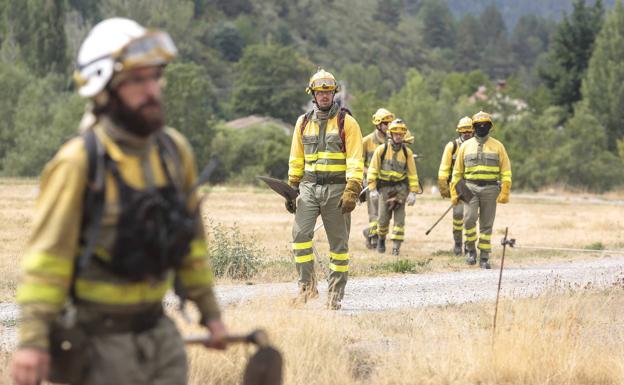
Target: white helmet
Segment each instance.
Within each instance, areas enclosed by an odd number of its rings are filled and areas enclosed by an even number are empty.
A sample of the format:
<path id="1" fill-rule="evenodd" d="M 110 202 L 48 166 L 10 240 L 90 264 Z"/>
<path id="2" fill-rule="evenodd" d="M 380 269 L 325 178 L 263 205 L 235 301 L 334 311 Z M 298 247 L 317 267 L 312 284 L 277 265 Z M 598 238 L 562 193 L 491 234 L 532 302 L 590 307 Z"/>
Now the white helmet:
<path id="1" fill-rule="evenodd" d="M 74 78 L 79 88 L 78 93 L 84 97 L 94 97 L 103 90 L 116 72 L 138 67 L 167 64 L 176 56 L 177 50 L 169 35 L 165 32 L 146 29 L 133 20 L 122 18 L 111 18 L 98 23 L 89 33 L 79 50 Z"/>

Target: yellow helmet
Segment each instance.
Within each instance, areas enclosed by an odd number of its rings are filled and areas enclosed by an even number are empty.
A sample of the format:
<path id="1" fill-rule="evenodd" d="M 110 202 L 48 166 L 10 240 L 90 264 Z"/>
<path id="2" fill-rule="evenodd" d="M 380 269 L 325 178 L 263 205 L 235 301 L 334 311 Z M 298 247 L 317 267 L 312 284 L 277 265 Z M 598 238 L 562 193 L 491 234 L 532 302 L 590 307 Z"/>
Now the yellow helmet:
<path id="1" fill-rule="evenodd" d="M 314 74 L 313 74 L 309 81 L 309 85 L 306 89 L 306 93 L 311 94 L 315 91 L 334 91 L 338 92 L 339 90 L 335 77 L 331 73 L 324 70 L 325 69 L 320 69 Z"/>
<path id="2" fill-rule="evenodd" d="M 404 121 L 400 119 L 395 119 L 389 124 L 388 131 L 390 133 L 399 133 L 406 134 L 407 130 L 407 127 Z"/>
<path id="3" fill-rule="evenodd" d="M 372 123 L 377 126 L 383 122 L 389 123 L 393 121 L 395 118 L 394 114 L 384 108 L 380 108 L 373 114 L 372 119 Z"/>
<path id="4" fill-rule="evenodd" d="M 479 111 L 479 112 L 474 115 L 473 114 L 472 121 L 473 125 L 477 123 L 490 122 L 488 123 L 493 124 L 491 116 L 489 113 L 483 111 Z"/>
<path id="5" fill-rule="evenodd" d="M 473 126 L 473 122 L 471 118 L 467 116 L 465 116 L 459 120 L 456 130 L 457 132 L 462 133 L 469 132 L 473 132 L 474 130 Z"/>

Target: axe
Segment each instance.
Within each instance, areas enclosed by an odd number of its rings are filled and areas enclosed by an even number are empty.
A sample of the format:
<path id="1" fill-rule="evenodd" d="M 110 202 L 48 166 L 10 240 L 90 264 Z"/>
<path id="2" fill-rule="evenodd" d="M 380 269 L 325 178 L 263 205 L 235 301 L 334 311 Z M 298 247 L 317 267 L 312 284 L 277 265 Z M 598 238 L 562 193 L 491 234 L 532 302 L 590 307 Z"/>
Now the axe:
<path id="1" fill-rule="evenodd" d="M 280 352 L 270 345 L 267 333 L 263 330 L 256 330 L 249 334 L 239 335 L 229 335 L 224 338 L 226 343 L 237 343 L 254 344 L 259 348 L 249 359 L 246 366 L 243 378 L 242 385 L 281 385 L 283 380 L 282 368 L 283 366 L 283 358 Z M 183 338 L 186 345 L 191 345 L 200 344 L 204 345 L 210 343 L 211 339 L 210 335 L 196 335 Z"/>

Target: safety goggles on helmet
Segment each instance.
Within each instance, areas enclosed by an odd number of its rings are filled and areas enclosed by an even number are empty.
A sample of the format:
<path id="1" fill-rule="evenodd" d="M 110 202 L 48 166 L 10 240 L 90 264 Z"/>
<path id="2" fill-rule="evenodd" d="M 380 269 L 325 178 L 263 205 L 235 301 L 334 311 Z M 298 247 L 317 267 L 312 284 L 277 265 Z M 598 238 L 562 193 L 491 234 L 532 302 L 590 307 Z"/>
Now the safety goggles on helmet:
<path id="1" fill-rule="evenodd" d="M 177 54 L 177 49 L 168 33 L 161 31 L 151 31 L 144 35 L 131 41 L 118 52 L 114 53 L 112 57 L 116 59 L 117 70 L 125 70 L 138 67 L 158 65 L 162 65 L 171 61 Z"/>
<path id="2" fill-rule="evenodd" d="M 335 80 L 330 78 L 326 78 L 322 79 L 316 79 L 312 81 L 309 88 L 313 91 L 331 91 L 336 89 L 337 85 Z"/>
<path id="3" fill-rule="evenodd" d="M 388 132 L 392 134 L 405 134 L 407 131 L 407 127 L 403 121 L 399 119 L 395 119 L 397 120 L 392 121 L 389 126 L 388 128 Z"/>

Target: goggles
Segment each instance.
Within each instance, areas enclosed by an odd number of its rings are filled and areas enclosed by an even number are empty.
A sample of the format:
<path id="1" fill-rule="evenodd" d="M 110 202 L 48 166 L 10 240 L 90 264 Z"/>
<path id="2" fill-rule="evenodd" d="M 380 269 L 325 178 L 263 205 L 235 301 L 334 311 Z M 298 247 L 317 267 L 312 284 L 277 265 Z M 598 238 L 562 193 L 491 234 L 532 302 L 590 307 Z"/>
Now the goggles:
<path id="1" fill-rule="evenodd" d="M 311 82 L 310 87 L 311 90 L 316 91 L 328 91 L 335 90 L 337 87 L 336 81 L 334 79 L 330 79 L 326 78 L 327 79 L 317 79 Z"/>
<path id="2" fill-rule="evenodd" d="M 138 67 L 168 64 L 177 54 L 177 49 L 168 33 L 160 31 L 151 31 L 143 36 L 131 41 L 119 51 L 111 55 L 116 61 L 117 70 L 126 70 Z"/>

